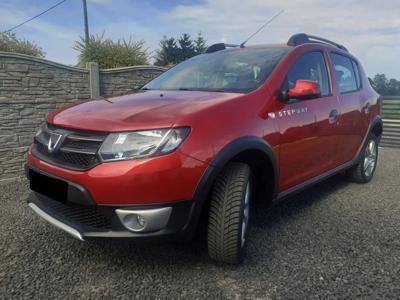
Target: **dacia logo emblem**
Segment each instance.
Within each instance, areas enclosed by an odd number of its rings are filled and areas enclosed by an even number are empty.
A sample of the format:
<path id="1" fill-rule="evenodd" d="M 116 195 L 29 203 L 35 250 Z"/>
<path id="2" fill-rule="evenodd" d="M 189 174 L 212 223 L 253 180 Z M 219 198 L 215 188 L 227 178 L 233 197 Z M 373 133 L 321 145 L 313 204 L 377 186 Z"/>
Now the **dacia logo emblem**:
<path id="1" fill-rule="evenodd" d="M 60 134 L 54 133 L 50 133 L 50 136 L 47 147 L 49 152 L 53 152 L 57 146 L 59 142 L 61 139 L 62 135 Z"/>

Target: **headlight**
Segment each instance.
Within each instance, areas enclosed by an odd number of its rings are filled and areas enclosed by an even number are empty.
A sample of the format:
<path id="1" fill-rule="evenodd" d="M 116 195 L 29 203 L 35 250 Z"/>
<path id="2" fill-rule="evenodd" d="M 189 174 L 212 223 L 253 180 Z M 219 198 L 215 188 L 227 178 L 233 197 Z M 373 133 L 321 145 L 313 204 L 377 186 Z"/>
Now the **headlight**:
<path id="1" fill-rule="evenodd" d="M 130 132 L 114 133 L 108 135 L 100 149 L 100 155 L 103 161 L 109 161 L 124 160 L 161 155 L 169 153 L 175 150 L 183 141 L 187 136 L 189 134 L 190 128 L 171 128 L 169 129 L 162 129 Z"/>

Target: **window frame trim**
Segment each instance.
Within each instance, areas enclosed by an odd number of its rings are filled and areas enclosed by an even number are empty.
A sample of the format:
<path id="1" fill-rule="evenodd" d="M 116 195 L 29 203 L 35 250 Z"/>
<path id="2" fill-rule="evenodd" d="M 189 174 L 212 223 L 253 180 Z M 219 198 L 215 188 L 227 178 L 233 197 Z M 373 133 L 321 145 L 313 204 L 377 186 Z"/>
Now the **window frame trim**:
<path id="1" fill-rule="evenodd" d="M 359 91 L 361 90 L 363 86 L 361 76 L 360 67 L 359 69 L 359 64 L 355 59 L 351 59 L 353 68 L 354 70 L 354 64 L 356 67 L 358 75 L 358 79 L 359 83 L 358 90 Z"/>

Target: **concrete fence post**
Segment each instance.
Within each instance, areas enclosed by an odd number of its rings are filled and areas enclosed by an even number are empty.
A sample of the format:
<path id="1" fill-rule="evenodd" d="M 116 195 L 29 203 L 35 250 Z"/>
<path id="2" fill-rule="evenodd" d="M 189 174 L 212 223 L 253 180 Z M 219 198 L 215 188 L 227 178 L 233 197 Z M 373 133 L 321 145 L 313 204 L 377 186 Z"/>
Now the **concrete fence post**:
<path id="1" fill-rule="evenodd" d="M 89 62 L 88 65 L 89 72 L 90 78 L 90 85 L 89 83 L 90 90 L 90 94 L 91 98 L 99 97 L 100 95 L 100 84 L 99 71 L 99 67 L 98 63 L 94 62 Z"/>

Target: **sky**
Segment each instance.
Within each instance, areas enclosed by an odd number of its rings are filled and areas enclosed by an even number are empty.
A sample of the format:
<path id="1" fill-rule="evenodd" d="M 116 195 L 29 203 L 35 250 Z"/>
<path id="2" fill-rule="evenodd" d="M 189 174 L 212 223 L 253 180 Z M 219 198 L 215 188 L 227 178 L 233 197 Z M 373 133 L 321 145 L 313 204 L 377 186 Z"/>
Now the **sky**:
<path id="1" fill-rule="evenodd" d="M 274 0 L 116 0 L 88 0 L 89 29 L 91 34 L 102 34 L 113 39 L 123 38 L 137 40 L 144 40 L 149 52 L 153 54 L 163 36 L 176 37 L 186 32 L 194 36 L 200 31 L 209 44 L 219 42 L 240 43 L 272 16 L 283 9 L 284 13 L 275 20 L 264 30 L 250 40 L 249 44 L 285 43 L 292 34 L 300 32 L 321 36 L 345 45 L 361 62 L 370 78 L 377 73 L 384 73 L 390 78 L 400 79 L 400 0 L 382 0 L 378 1 L 366 0 L 294 0 L 288 1 Z M 76 65 L 78 53 L 73 48 L 75 41 L 84 35 L 82 0 L 68 0 L 55 9 L 15 30 L 18 37 L 34 41 L 44 49 L 47 59 L 70 65 Z M 0 31 L 6 30 L 41 12 L 60 0 L 0 0 Z"/>

